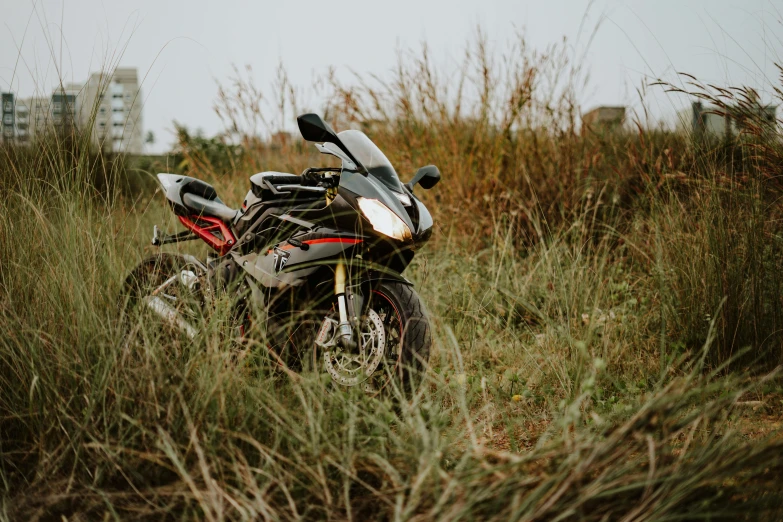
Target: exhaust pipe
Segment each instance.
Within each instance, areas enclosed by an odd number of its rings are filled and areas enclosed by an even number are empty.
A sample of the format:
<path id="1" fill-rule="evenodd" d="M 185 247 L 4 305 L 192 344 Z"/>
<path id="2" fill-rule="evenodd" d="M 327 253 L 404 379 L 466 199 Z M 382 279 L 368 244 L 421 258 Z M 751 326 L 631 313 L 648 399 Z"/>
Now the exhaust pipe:
<path id="1" fill-rule="evenodd" d="M 184 319 L 178 311 L 157 295 L 144 297 L 142 302 L 168 323 L 177 328 L 187 335 L 190 339 L 194 339 L 198 333 L 196 329 Z"/>

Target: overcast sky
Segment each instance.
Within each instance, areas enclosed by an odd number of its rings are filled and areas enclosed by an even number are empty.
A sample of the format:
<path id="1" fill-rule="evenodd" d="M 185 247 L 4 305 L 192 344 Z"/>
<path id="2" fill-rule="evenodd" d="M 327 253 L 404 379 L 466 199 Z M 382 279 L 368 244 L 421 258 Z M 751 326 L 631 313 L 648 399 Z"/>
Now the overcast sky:
<path id="1" fill-rule="evenodd" d="M 144 77 L 144 131 L 152 130 L 158 139 L 154 151 L 168 150 L 173 140 L 173 119 L 211 135 L 222 129 L 213 109 L 218 82 L 229 79 L 232 65 L 251 65 L 259 86 L 270 83 L 281 60 L 294 83 L 307 89 L 305 103 L 317 104 L 318 93 L 309 89 L 313 78 L 332 66 L 347 79 L 348 69 L 384 75 L 395 65 L 397 50 L 417 47 L 426 40 L 436 61 L 447 67 L 460 59 L 466 43 L 480 25 L 495 48 L 501 51 L 516 32 L 523 29 L 531 46 L 541 48 L 566 36 L 573 46 L 574 56 L 581 56 L 598 21 L 602 23 L 585 56 L 593 79 L 581 102 L 586 108 L 600 104 L 635 104 L 636 90 L 646 78 L 662 77 L 674 80 L 674 71 L 686 71 L 702 79 L 723 84 L 747 84 L 768 93 L 779 75 L 773 64 L 783 55 L 783 1 L 755 0 L 581 0 L 397 0 L 393 1 L 227 0 L 0 0 L 0 91 L 14 90 L 20 97 L 49 93 L 61 74 L 65 81 L 82 81 L 113 57 L 121 55 L 119 66 L 135 66 Z M 656 93 L 651 97 L 655 119 L 674 113 L 676 103 Z"/>

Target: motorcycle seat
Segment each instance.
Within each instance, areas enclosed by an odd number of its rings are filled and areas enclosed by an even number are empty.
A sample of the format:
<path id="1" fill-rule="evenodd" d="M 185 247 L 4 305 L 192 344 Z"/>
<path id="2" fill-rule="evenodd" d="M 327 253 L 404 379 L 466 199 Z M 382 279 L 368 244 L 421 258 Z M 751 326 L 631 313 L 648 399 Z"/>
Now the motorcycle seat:
<path id="1" fill-rule="evenodd" d="M 180 194 L 181 198 L 188 194 L 196 195 L 207 199 L 208 200 L 215 200 L 220 201 L 214 188 L 210 184 L 198 179 L 186 176 L 182 176 L 178 181 L 181 185 Z"/>
<path id="2" fill-rule="evenodd" d="M 299 185 L 303 184 L 303 180 L 302 176 L 294 174 L 271 171 L 257 173 L 249 178 L 252 184 L 261 185 L 264 180 L 274 185 Z"/>
<path id="3" fill-rule="evenodd" d="M 218 218 L 225 222 L 231 222 L 235 217 L 238 211 L 227 206 L 215 195 L 212 200 L 194 193 L 187 192 L 182 195 L 182 201 L 186 208 L 195 214 Z"/>
<path id="4" fill-rule="evenodd" d="M 305 200 L 322 198 L 325 191 L 323 188 L 313 186 L 305 181 L 304 176 L 292 174 L 270 171 L 258 173 L 250 177 L 251 185 L 251 189 L 255 196 L 263 201 L 284 200 Z"/>

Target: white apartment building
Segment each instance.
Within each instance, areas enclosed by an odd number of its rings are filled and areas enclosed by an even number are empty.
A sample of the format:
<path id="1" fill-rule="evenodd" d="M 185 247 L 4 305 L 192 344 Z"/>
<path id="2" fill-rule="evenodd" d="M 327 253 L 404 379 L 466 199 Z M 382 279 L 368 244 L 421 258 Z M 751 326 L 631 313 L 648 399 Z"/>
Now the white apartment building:
<path id="1" fill-rule="evenodd" d="M 106 151 L 139 154 L 143 153 L 142 102 L 136 68 L 117 68 L 111 73 L 93 73 L 85 84 L 72 83 L 56 87 L 50 98 L 40 97 L 17 99 L 13 93 L 2 93 L 0 100 L 0 122 L 2 129 L 0 139 L 22 143 L 31 141 L 48 129 L 65 129 L 69 124 L 88 131 L 94 144 Z"/>
<path id="2" fill-rule="evenodd" d="M 83 128 L 92 128 L 91 135 L 94 142 L 105 150 L 135 154 L 141 154 L 143 150 L 142 101 L 136 68 L 116 68 L 111 75 L 101 72 L 92 74 L 80 92 L 80 123 Z"/>
<path id="3" fill-rule="evenodd" d="M 6 133 L 9 139 L 14 139 L 18 142 L 25 143 L 33 140 L 37 134 L 42 134 L 51 123 L 51 116 L 50 109 L 51 103 L 49 99 L 40 97 L 16 100 L 13 109 L 15 118 L 13 129 L 7 129 Z"/>
<path id="4" fill-rule="evenodd" d="M 52 123 L 51 106 L 51 99 L 44 97 L 33 97 L 22 99 L 17 102 L 17 115 L 21 108 L 26 112 L 28 124 L 27 129 L 27 135 L 25 141 L 30 141 L 43 134 Z M 21 137 L 21 129 L 17 124 L 17 131 Z"/>

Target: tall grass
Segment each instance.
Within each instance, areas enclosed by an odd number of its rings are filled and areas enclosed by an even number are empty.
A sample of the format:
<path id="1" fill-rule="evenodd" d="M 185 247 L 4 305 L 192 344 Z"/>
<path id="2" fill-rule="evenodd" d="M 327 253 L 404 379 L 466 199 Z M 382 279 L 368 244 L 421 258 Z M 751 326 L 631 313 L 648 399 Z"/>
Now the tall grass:
<path id="1" fill-rule="evenodd" d="M 714 315 L 717 320 L 718 334 L 713 360 L 716 365 L 732 356 L 738 351 L 750 346 L 740 363 L 752 366 L 760 362 L 770 367 L 780 364 L 783 359 L 781 299 L 782 294 L 780 225 L 781 167 L 780 120 L 770 121 L 764 112 L 758 94 L 751 88 L 716 88 L 688 78 L 689 90 L 672 89 L 709 102 L 714 113 L 731 119 L 732 135 L 720 139 L 699 133 L 689 136 L 689 146 L 694 152 L 695 168 L 683 184 L 689 187 L 685 191 L 669 186 L 654 204 L 655 229 L 661 240 L 663 261 L 669 270 L 667 277 L 672 318 L 680 330 L 682 343 L 692 346 L 701 343 L 705 326 Z M 780 89 L 774 88 L 776 103 L 782 99 Z"/>
<path id="2" fill-rule="evenodd" d="M 116 296 L 124 276 L 142 258 L 153 222 L 161 225 L 169 216 L 159 195 L 130 199 L 92 197 L 90 161 L 73 157 L 61 141 L 43 142 L 32 152 L 9 150 L 1 171 L 8 195 L 0 201 L 0 426 L 0 517 L 11 520 L 59 517 L 169 519 L 492 520 L 780 519 L 782 474 L 780 437 L 748 437 L 780 396 L 778 376 L 761 365 L 752 377 L 736 368 L 747 360 L 777 363 L 777 212 L 766 195 L 755 198 L 766 163 L 759 160 L 732 167 L 733 180 L 756 176 L 744 186 L 724 183 L 725 162 L 680 136 L 640 128 L 634 133 L 578 134 L 574 92 L 581 77 L 559 45 L 539 55 L 518 42 L 504 62 L 493 62 L 481 39 L 467 50 L 465 68 L 453 79 L 440 73 L 425 54 L 403 56 L 394 77 L 377 85 L 331 83 L 335 96 L 328 108 L 336 127 L 362 126 L 389 155 L 403 177 L 421 164 L 438 163 L 445 180 L 424 196 L 440 226 L 431 245 L 417 257 L 410 273 L 427 305 L 436 333 L 430 368 L 418 393 L 412 398 L 371 399 L 353 390 L 328 391 L 318 379 L 281 373 L 262 346 L 239 347 L 220 336 L 221 313 L 203 317 L 205 335 L 191 343 L 172 343 L 150 328 L 136 345 L 126 344 L 117 324 Z M 179 168 L 213 181 L 224 200 L 238 204 L 248 187 L 247 175 L 262 168 L 295 171 L 322 161 L 297 141 L 264 142 L 259 129 L 276 130 L 285 118 L 263 114 L 264 92 L 239 81 L 218 102 L 228 122 L 228 135 L 206 144 L 182 134 Z M 282 70 L 272 107 L 290 115 L 298 105 Z M 774 162 L 774 137 L 753 148 L 767 162 Z M 49 171 L 57 183 L 40 176 L 40 158 L 55 158 Z M 481 71 L 473 91 L 447 90 L 447 85 L 465 85 Z"/>

